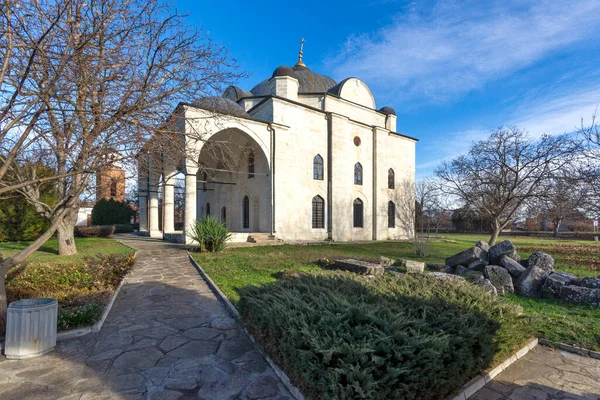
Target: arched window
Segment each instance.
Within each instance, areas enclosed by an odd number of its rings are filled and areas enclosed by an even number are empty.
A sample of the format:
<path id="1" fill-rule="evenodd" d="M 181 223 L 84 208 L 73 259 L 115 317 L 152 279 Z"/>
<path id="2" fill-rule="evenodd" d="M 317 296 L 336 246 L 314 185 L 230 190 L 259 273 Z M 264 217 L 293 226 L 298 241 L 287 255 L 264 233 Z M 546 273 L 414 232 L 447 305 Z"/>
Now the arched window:
<path id="1" fill-rule="evenodd" d="M 312 198 L 312 228 L 316 229 L 320 229 L 324 228 L 324 199 L 318 195 Z"/>
<path id="2" fill-rule="evenodd" d="M 117 179 L 113 179 L 111 180 L 110 189 L 110 197 L 113 198 L 117 196 L 117 187 L 118 183 Z"/>
<path id="3" fill-rule="evenodd" d="M 358 198 L 354 200 L 353 205 L 353 227 L 358 228 L 362 228 L 363 226 L 363 201 Z"/>
<path id="4" fill-rule="evenodd" d="M 242 217 L 243 223 L 243 228 L 245 229 L 249 229 L 249 200 L 248 196 L 244 196 L 243 201 Z"/>
<path id="5" fill-rule="evenodd" d="M 226 207 L 222 207 L 221 212 L 221 221 L 224 225 L 226 222 Z"/>
<path id="6" fill-rule="evenodd" d="M 207 203 L 206 206 L 206 216 L 210 216 L 210 203 Z"/>
<path id="7" fill-rule="evenodd" d="M 395 174 L 393 169 L 391 167 L 388 171 L 388 188 L 390 189 L 394 189 L 395 187 Z"/>
<path id="8" fill-rule="evenodd" d="M 318 180 L 323 180 L 323 158 L 318 154 L 314 157 L 313 162 L 313 179 Z"/>
<path id="9" fill-rule="evenodd" d="M 363 173 L 362 166 L 360 163 L 356 163 L 354 167 L 354 184 L 357 185 L 362 185 L 363 183 Z"/>
<path id="10" fill-rule="evenodd" d="M 208 176 L 206 171 L 205 170 L 202 174 L 202 178 L 203 182 L 202 185 L 203 191 L 207 191 L 207 184 Z"/>
<path id="11" fill-rule="evenodd" d="M 248 155 L 248 178 L 252 178 L 254 177 L 255 169 L 255 161 L 254 152 L 251 150 Z"/>
<path id="12" fill-rule="evenodd" d="M 388 228 L 395 228 L 396 212 L 395 205 L 392 201 L 388 201 Z"/>

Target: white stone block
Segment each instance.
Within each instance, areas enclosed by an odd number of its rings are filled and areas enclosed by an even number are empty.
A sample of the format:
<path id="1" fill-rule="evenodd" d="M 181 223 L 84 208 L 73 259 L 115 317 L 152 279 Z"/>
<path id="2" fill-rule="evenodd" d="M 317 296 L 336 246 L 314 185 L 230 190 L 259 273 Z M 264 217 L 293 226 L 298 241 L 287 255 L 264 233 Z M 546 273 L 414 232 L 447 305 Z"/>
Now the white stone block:
<path id="1" fill-rule="evenodd" d="M 406 263 L 406 269 L 407 273 L 424 273 L 425 267 L 425 263 L 416 261 L 407 260 Z"/>

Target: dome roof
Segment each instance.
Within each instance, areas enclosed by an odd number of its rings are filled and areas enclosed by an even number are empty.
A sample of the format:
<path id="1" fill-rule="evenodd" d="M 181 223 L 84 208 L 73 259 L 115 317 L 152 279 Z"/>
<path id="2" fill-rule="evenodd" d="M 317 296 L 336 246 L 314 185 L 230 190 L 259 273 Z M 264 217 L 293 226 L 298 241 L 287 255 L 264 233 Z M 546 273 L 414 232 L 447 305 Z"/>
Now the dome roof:
<path id="1" fill-rule="evenodd" d="M 280 71 L 280 68 L 285 68 L 285 71 L 292 70 L 295 76 L 287 75 L 296 78 L 299 82 L 299 93 L 322 93 L 326 92 L 331 88 L 337 84 L 332 78 L 312 71 L 306 67 L 301 65 L 298 65 L 292 68 L 283 66 L 276 69 L 273 76 L 280 76 L 275 74 L 275 72 Z M 269 82 L 272 77 L 261 82 L 251 89 L 252 94 L 258 96 L 270 95 L 273 94 Z"/>
<path id="2" fill-rule="evenodd" d="M 243 98 L 252 96 L 252 93 L 249 92 L 241 89 L 239 87 L 233 86 L 228 86 L 225 90 L 222 95 L 222 97 L 233 101 L 236 102 Z"/>
<path id="3" fill-rule="evenodd" d="M 251 118 L 249 114 L 245 110 L 242 106 L 231 100 L 223 97 L 217 96 L 209 96 L 196 101 L 192 102 L 192 106 L 207 110 L 208 111 L 213 112 L 239 117 L 247 118 Z"/>
<path id="4" fill-rule="evenodd" d="M 393 108 L 388 106 L 385 106 L 378 110 L 381 112 L 387 115 L 397 115 L 394 109 Z"/>
<path id="5" fill-rule="evenodd" d="M 272 78 L 278 76 L 289 76 L 297 79 L 296 73 L 295 72 L 291 67 L 287 66 L 278 66 L 274 71 L 272 75 Z"/>

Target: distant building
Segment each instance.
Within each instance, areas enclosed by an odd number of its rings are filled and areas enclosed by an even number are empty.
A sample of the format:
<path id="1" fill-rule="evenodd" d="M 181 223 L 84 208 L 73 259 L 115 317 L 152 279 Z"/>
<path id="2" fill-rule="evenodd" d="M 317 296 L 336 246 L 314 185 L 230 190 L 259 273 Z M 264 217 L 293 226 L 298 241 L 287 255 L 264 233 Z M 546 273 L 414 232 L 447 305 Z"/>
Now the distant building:
<path id="1" fill-rule="evenodd" d="M 125 170 L 117 163 L 111 163 L 111 164 L 99 170 L 96 176 L 96 201 L 103 199 L 113 199 L 117 201 L 125 201 Z"/>
<path id="2" fill-rule="evenodd" d="M 113 199 L 117 201 L 125 201 L 125 172 L 119 163 L 113 161 L 108 165 L 100 169 L 96 174 L 96 201 L 103 199 Z M 96 202 L 86 202 L 81 204 L 80 205 L 76 226 L 90 226 L 92 210 Z"/>

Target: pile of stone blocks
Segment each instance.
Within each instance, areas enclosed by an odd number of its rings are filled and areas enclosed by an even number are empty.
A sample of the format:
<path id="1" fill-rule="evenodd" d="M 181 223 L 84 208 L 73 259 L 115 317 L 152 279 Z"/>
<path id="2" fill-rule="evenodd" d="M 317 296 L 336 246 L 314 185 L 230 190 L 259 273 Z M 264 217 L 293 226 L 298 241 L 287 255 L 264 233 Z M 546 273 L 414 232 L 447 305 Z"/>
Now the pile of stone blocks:
<path id="1" fill-rule="evenodd" d="M 528 297 L 558 298 L 570 302 L 596 307 L 600 307 L 600 277 L 579 279 L 575 275 L 554 271 L 554 260 L 551 255 L 541 252 L 535 252 L 526 260 L 521 260 L 513 243 L 508 239 L 490 247 L 486 242 L 478 241 L 475 246 L 447 258 L 443 269 L 444 273 L 460 276 L 471 283 L 485 287 L 491 292 L 500 295 L 515 293 Z"/>

